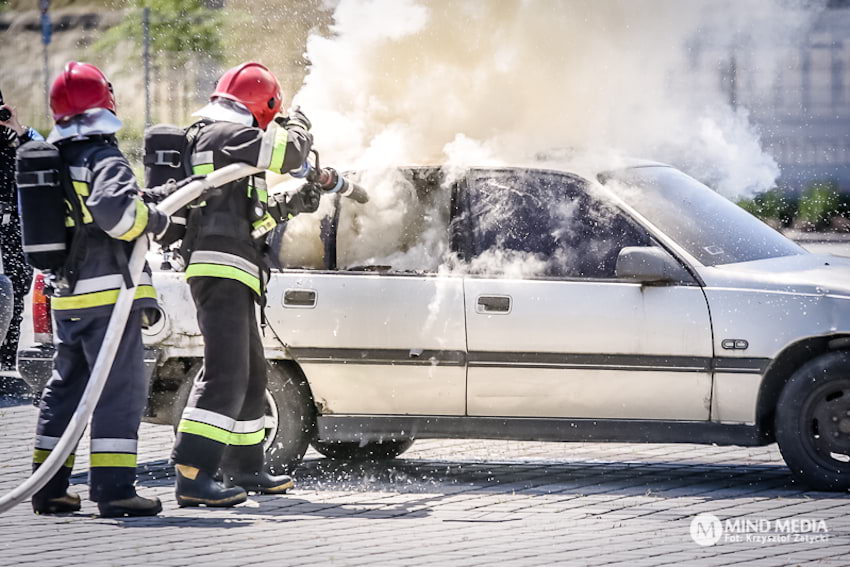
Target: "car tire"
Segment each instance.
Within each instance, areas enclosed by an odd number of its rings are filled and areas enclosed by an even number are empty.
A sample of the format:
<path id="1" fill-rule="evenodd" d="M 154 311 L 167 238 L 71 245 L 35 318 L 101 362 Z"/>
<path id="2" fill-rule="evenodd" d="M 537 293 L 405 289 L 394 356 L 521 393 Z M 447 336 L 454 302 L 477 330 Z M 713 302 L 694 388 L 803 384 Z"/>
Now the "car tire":
<path id="1" fill-rule="evenodd" d="M 835 352 L 822 355 L 805 364 L 793 374 L 783 389 L 779 399 L 776 413 L 775 432 L 781 454 L 795 477 L 814 490 L 834 491 L 850 489 L 850 352 Z"/>
<path id="2" fill-rule="evenodd" d="M 375 442 L 369 442 L 361 445 L 361 442 L 313 441 L 312 445 L 314 449 L 326 457 L 335 460 L 371 460 L 376 461 L 393 459 L 409 449 L 413 445 L 414 439 L 404 439 L 402 440 L 390 440 Z"/>
<path id="3" fill-rule="evenodd" d="M 301 461 L 315 433 L 315 411 L 309 386 L 301 373 L 285 362 L 271 361 L 268 366 L 268 383 L 266 393 L 266 434 L 264 440 L 266 466 L 272 474 L 292 473 Z M 202 366 L 192 367 L 188 378 L 179 388 L 175 405 L 180 410 L 175 412 L 174 430 L 176 431 L 180 416 L 187 403 L 194 381 L 202 370 Z"/>

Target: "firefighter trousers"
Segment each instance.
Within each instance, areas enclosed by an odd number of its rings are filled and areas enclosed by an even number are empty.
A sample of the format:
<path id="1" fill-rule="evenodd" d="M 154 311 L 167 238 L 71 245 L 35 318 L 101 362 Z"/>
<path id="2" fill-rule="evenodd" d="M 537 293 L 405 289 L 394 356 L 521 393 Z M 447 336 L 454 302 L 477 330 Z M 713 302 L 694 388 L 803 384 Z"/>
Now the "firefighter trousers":
<path id="1" fill-rule="evenodd" d="M 186 407 L 181 417 L 172 458 L 175 463 L 197 467 L 213 476 L 220 469 L 227 473 L 251 473 L 261 471 L 263 466 L 264 413 L 267 378 L 266 362 L 257 322 L 254 292 L 247 286 L 235 280 L 215 277 L 193 277 L 188 281 L 196 307 L 199 326 L 204 339 L 204 369 L 195 381 Z"/>
<path id="2" fill-rule="evenodd" d="M 16 357 L 20 333 L 20 328 L 26 295 L 28 294 L 32 282 L 33 270 L 26 262 L 22 251 L 20 222 L 18 218 L 17 212 L 11 213 L 5 210 L 0 215 L 0 248 L 2 248 L 2 259 L 4 273 L 10 278 L 13 288 L 14 301 L 12 317 L 5 340 L 0 348 L 0 370 L 14 370 L 16 366 Z"/>
<path id="3" fill-rule="evenodd" d="M 130 315 L 117 351 L 115 360 L 91 420 L 90 477 L 90 499 L 96 502 L 105 502 L 133 497 L 135 493 L 138 430 L 146 403 L 148 387 L 144 370 L 143 349 L 141 330 L 142 310 L 133 310 Z M 79 403 L 106 334 L 109 317 L 95 317 L 75 320 L 58 320 L 56 354 L 54 360 L 54 371 L 44 390 L 40 402 L 33 463 L 34 471 L 41 465 L 58 442 Z M 52 479 L 33 497 L 47 499 L 59 497 L 67 490 L 74 460 L 73 453 Z"/>

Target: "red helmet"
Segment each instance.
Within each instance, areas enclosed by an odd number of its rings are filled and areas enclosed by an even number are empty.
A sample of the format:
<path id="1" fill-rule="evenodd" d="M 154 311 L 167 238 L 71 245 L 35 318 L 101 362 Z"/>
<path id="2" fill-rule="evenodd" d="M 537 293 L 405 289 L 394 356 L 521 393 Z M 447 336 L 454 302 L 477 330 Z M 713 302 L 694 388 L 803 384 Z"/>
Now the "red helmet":
<path id="1" fill-rule="evenodd" d="M 279 82 L 271 71 L 262 64 L 254 62 L 247 62 L 229 70 L 221 77 L 211 98 L 221 97 L 236 101 L 244 105 L 253 115 L 261 129 L 265 129 L 279 111 L 282 103 L 281 88 Z"/>
<path id="2" fill-rule="evenodd" d="M 63 71 L 55 80 L 50 91 L 50 105 L 54 120 L 57 121 L 77 115 L 94 108 L 104 108 L 116 113 L 115 102 L 111 85 L 105 76 L 96 66 L 86 63 L 72 61 L 67 63 Z"/>

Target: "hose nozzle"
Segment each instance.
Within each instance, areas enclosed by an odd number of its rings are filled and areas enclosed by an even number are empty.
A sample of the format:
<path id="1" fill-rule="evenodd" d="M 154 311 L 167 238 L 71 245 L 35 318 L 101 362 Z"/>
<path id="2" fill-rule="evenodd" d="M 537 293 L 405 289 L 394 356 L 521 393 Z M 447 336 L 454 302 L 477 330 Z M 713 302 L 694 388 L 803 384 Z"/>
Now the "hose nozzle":
<path id="1" fill-rule="evenodd" d="M 323 168 L 320 166 L 319 155 L 317 151 L 311 150 L 315 160 L 315 164 L 305 162 L 298 170 L 290 171 L 290 175 L 297 178 L 304 178 L 309 182 L 314 184 L 324 192 L 329 193 L 338 193 L 354 200 L 359 203 L 365 203 L 369 201 L 368 193 L 362 187 L 346 178 L 340 174 L 333 168 Z"/>

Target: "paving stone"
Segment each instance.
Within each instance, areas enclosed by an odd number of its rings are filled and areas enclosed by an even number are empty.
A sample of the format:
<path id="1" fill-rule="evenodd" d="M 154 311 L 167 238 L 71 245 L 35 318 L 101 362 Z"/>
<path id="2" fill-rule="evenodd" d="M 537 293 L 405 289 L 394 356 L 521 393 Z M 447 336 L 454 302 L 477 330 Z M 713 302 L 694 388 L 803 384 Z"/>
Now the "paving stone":
<path id="1" fill-rule="evenodd" d="M 311 451 L 296 475 L 296 488 L 285 497 L 257 496 L 244 505 L 224 510 L 177 508 L 173 498 L 173 472 L 167 461 L 173 438 L 171 427 L 143 424 L 140 443 L 140 491 L 163 499 L 164 513 L 155 519 L 100 520 L 93 503 L 84 501 L 83 513 L 61 517 L 35 517 L 25 503 L 0 517 L 0 551 L 4 565 L 66 565 L 84 562 L 89 565 L 285 564 L 290 565 L 495 565 L 516 567 L 553 564 L 657 566 L 662 565 L 778 565 L 782 564 L 845 565 L 850 540 L 850 495 L 806 492 L 794 484 L 775 446 L 748 448 L 689 445 L 561 443 L 466 440 L 419 440 L 402 458 L 384 463 L 352 464 L 330 462 Z M 692 517 L 709 512 L 724 520 L 825 519 L 830 531 L 828 541 L 815 543 L 721 543 L 703 549 L 689 537 Z M 26 405 L 0 408 L 0 492 L 11 490 L 28 476 L 36 409 Z M 88 439 L 81 440 L 72 489 L 87 498 Z"/>

